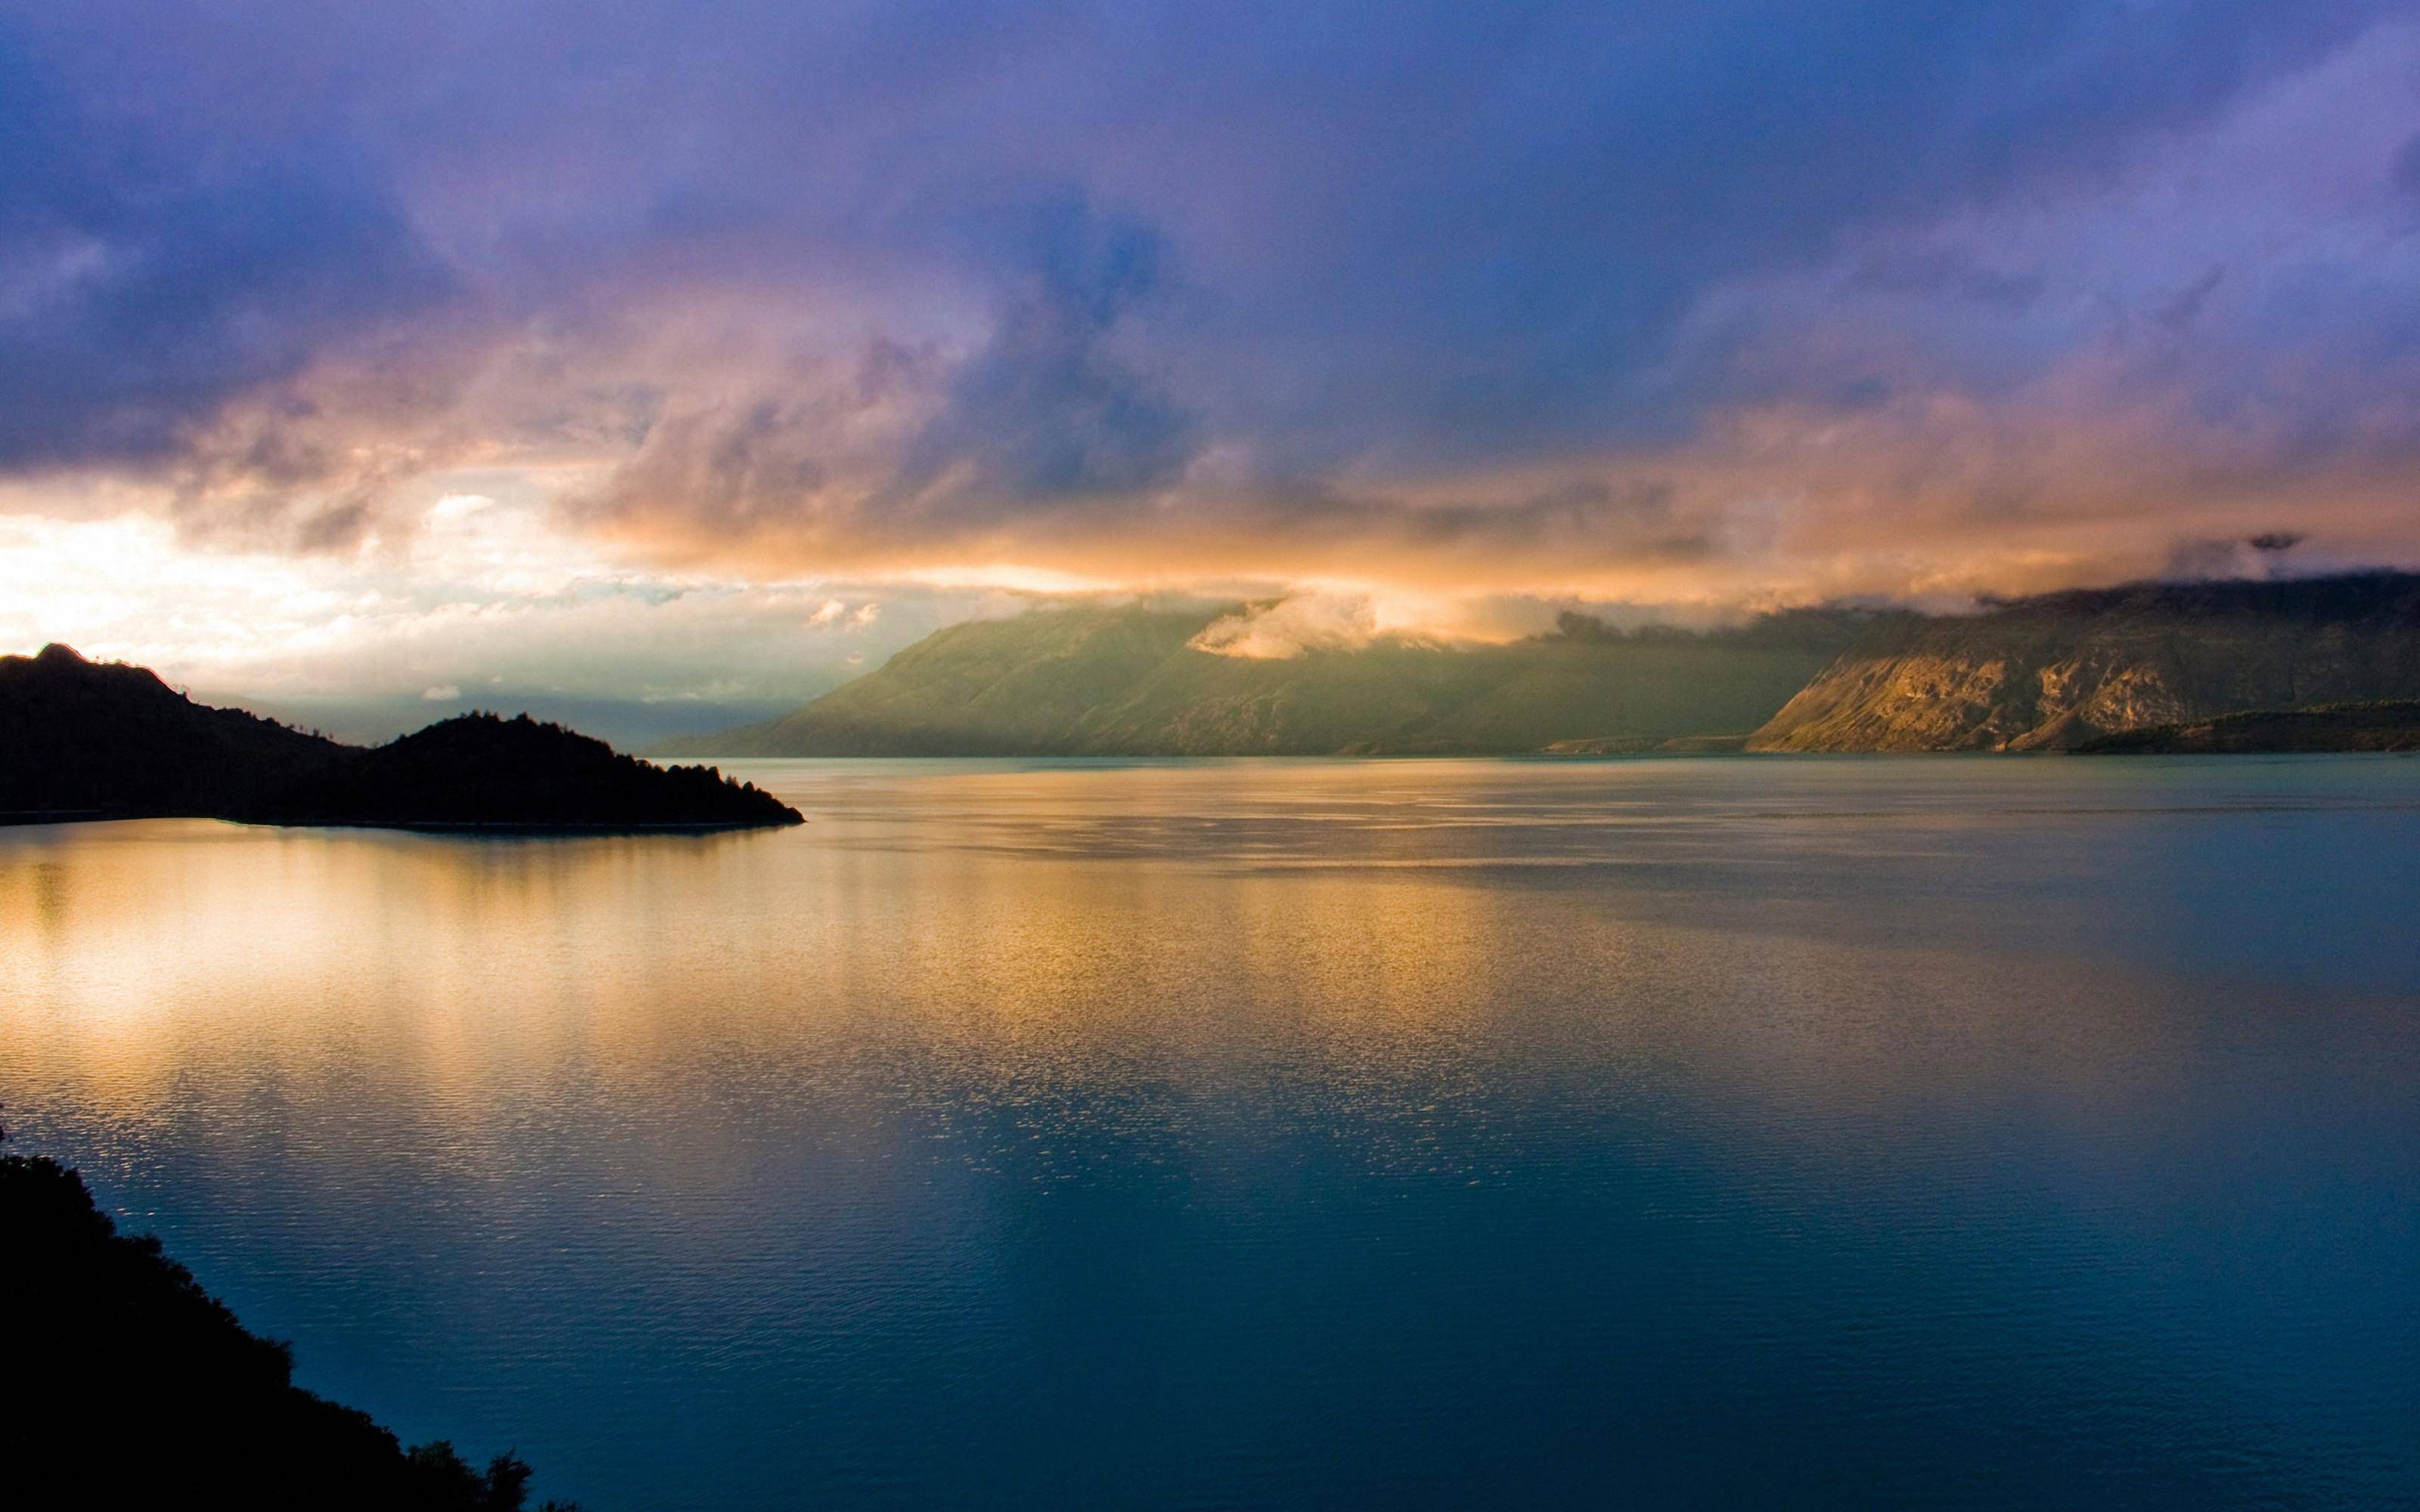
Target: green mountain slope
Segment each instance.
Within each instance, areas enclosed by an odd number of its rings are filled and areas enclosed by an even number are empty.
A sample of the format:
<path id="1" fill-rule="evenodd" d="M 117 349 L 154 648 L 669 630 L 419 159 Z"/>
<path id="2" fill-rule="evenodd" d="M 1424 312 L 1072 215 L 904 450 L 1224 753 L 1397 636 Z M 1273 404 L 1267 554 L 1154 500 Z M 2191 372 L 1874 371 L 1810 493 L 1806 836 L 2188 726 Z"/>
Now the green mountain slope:
<path id="1" fill-rule="evenodd" d="M 1011 620 L 965 623 L 932 635 L 872 672 L 775 721 L 664 747 L 664 754 L 776 755 L 1183 755 L 1522 752 L 1560 740 L 1745 733 L 1757 727 L 1853 640 L 1862 620 L 1845 613 L 1800 612 L 1700 636 L 1666 631 L 1628 635 L 1571 616 L 1562 633 L 1496 646 L 1458 647 L 1398 639 L 1278 659 L 1226 656 L 1189 644 L 1210 624 L 1244 606 L 1153 602 L 1116 606 L 1083 604 L 1037 609 Z"/>
<path id="2" fill-rule="evenodd" d="M 2042 595 L 1967 617 L 1885 616 L 1755 734 L 1749 749 L 1854 751 L 2071 749 L 2105 734 L 2158 725 L 2190 724 L 2235 712 L 2420 696 L 2420 577 L 2389 572 L 2291 581 L 2149 584 Z"/>

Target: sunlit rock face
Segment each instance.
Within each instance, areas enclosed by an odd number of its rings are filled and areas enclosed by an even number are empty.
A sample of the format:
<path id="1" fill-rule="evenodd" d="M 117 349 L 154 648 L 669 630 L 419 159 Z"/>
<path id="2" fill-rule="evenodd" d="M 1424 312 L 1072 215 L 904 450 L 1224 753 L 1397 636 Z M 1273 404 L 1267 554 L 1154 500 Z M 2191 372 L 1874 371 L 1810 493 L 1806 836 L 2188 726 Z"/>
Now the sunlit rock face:
<path id="1" fill-rule="evenodd" d="M 2420 576 L 2370 574 L 2289 582 L 2148 585 L 2024 599 L 1973 617 L 1893 616 L 1882 620 L 1756 733 L 1750 749 L 1869 751 L 2070 749 L 2110 733 L 2206 719 L 2231 712 L 2420 696 Z"/>

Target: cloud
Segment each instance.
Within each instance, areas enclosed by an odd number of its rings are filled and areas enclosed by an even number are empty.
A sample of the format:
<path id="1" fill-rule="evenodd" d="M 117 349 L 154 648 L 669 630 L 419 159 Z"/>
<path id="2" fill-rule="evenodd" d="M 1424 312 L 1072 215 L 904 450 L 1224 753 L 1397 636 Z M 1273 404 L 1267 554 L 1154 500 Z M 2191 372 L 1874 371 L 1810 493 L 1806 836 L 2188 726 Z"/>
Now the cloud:
<path id="1" fill-rule="evenodd" d="M 941 511 L 1007 507 L 1034 500 L 1059 504 L 1101 499 L 1124 500 L 1175 480 L 1198 444 L 1192 417 L 1113 351 L 1112 343 L 1128 316 L 1161 291 L 1167 253 L 1160 235 L 1134 219 L 1097 217 L 1082 203 L 1047 205 L 1020 217 L 1012 267 L 1019 269 L 983 348 L 950 376 L 939 406 L 910 440 L 894 488 L 905 497 L 947 486 Z"/>
<path id="2" fill-rule="evenodd" d="M 2266 580 L 2315 575 L 2341 569 L 2346 563 L 2295 554 L 2304 538 L 2293 532 L 2269 532 L 2236 540 L 2180 543 L 2161 576 L 2178 580 Z"/>
<path id="3" fill-rule="evenodd" d="M 140 468 L 178 463 L 209 449 L 196 441 L 238 399 L 271 393 L 336 350 L 358 350 L 444 304 L 457 290 L 452 273 L 412 228 L 387 176 L 339 137 L 191 138 L 172 122 L 146 122 L 39 57 L 25 28 L 0 18 L 0 93 L 11 101 L 0 137 L 0 467 L 21 471 L 99 463 Z M 249 465 L 273 480 L 289 483 L 317 471 L 304 450 L 256 436 Z"/>
<path id="4" fill-rule="evenodd" d="M 2420 60 L 2411 0 L 2049 0 L 2020 7 L 1706 1 L 1663 7 L 1186 6 L 1148 16 L 1101 5 L 676 8 L 665 1 L 248 7 L 205 23 L 129 0 L 0 4 L 0 508 L 86 520 L 135 513 L 169 522 L 182 550 L 318 559 L 335 578 L 464 548 L 435 479 L 500 477 L 561 536 L 658 580 L 789 583 L 1050 574 L 1109 587 L 1232 579 L 1432 594 L 1579 593 L 1736 604 L 1829 593 L 2001 591 L 2156 569 L 2204 543 L 2300 530 L 2316 556 L 2420 552 L 2420 259 L 2410 82 Z M 790 629 L 864 630 L 871 587 L 824 623 L 822 588 L 777 601 Z M 1307 643 L 1321 628 L 1297 609 L 1234 643 Z"/>
<path id="5" fill-rule="evenodd" d="M 1213 622 L 1188 643 L 1195 649 L 1218 655 L 1254 659 L 1290 659 L 1310 651 L 1352 649 L 1367 645 L 1379 633 L 1375 609 L 1369 597 L 1304 594 L 1254 606 Z"/>
<path id="6" fill-rule="evenodd" d="M 886 585 L 879 596 L 817 580 L 764 581 L 631 567 L 553 528 L 536 501 L 502 497 L 474 511 L 434 510 L 430 528 L 385 555 L 354 558 L 183 549 L 167 522 L 139 518 L 68 521 L 0 517 L 0 650 L 28 651 L 55 639 L 96 656 L 139 662 L 202 695 L 240 696 L 370 739 L 426 721 L 425 702 L 467 700 L 487 706 L 564 706 L 583 702 L 695 708 L 690 728 L 717 728 L 802 702 L 949 621 L 1012 612 L 1032 601 L 1024 595 Z M 329 711 L 376 709 L 380 723 L 346 722 Z"/>

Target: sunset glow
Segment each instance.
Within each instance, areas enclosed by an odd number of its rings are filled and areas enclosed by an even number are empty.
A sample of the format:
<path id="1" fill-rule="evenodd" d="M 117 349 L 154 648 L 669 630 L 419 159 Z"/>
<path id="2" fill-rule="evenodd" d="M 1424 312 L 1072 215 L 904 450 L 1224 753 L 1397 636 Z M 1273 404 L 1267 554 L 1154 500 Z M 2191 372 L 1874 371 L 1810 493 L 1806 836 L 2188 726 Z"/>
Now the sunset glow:
<path id="1" fill-rule="evenodd" d="M 0 0 L 0 1237 L 14 1468 L 88 1504 L 484 1512 L 1056 1512 L 1082 1508 L 2095 1511 L 2420 1508 L 2420 0 Z"/>
<path id="2" fill-rule="evenodd" d="M 1416 20 L 1200 6 L 1129 26 L 1080 7 L 1032 10 L 983 36 L 994 67 L 951 71 L 947 38 L 990 23 L 817 7 L 682 21 L 646 0 L 616 0 L 560 49 L 551 8 L 254 8 L 225 36 L 128 23 L 140 7 L 41 8 L 0 25 L 0 75 L 45 150 L 0 173 L 0 374 L 16 398 L 0 428 L 0 633 L 17 649 L 69 637 L 224 691 L 276 699 L 347 681 L 382 695 L 450 687 L 628 700 L 776 701 L 811 694 L 940 623 L 1015 608 L 1000 595 L 1175 591 L 1311 601 L 1280 617 L 1315 636 L 1396 628 L 1446 637 L 1523 634 L 1572 603 L 1694 620 L 1839 598 L 1929 604 L 2129 578 L 2420 563 L 2420 369 L 2408 328 L 2420 274 L 2420 31 L 2407 7 L 1676 8 L 1618 19 L 1588 6 Z"/>

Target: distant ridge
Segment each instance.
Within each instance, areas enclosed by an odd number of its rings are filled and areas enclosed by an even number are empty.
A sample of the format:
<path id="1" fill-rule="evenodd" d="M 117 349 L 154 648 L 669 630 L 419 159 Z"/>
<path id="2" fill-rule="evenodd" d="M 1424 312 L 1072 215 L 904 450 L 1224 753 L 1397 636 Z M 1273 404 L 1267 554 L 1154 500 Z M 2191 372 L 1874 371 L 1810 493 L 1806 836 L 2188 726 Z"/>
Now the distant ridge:
<path id="1" fill-rule="evenodd" d="M 2077 754 L 2247 754 L 2304 752 L 2420 752 L 2420 700 L 2393 700 L 2355 703 L 2324 704 L 2304 709 L 2250 711 L 2189 724 L 2160 725 L 2101 736 L 2077 748 Z"/>
<path id="2" fill-rule="evenodd" d="M 2420 575 L 2375 572 L 2294 580 L 2134 584 L 2107 590 L 2065 592 L 2002 603 L 1973 616 L 1884 615 L 1753 735 L 1751 751 L 2010 751 L 2071 749 L 2119 732 L 2200 721 L 2244 711 L 2420 697 Z"/>
<path id="3" fill-rule="evenodd" d="M 1312 649 L 1284 659 L 1217 655 L 1193 643 L 1212 625 L 1250 606 L 1159 601 L 1118 605 L 1075 604 L 950 626 L 900 652 L 882 667 L 774 721 L 659 747 L 660 753 L 753 756 L 1497 754 L 1535 752 L 1559 741 L 1662 743 L 1678 737 L 1734 735 L 1758 727 L 1856 636 L 1865 617 L 1845 611 L 1799 611 L 1701 635 L 1659 628 L 1628 634 L 1584 616 L 1568 616 L 1559 632 L 1506 644 L 1462 647 L 1386 636 L 1351 649 Z"/>
<path id="4" fill-rule="evenodd" d="M 268 823 L 461 828 L 588 829 L 716 828 L 803 823 L 801 815 L 753 786 L 735 783 L 706 767 L 658 768 L 560 726 L 479 714 L 452 718 L 374 749 L 347 746 L 244 713 L 195 703 L 141 667 L 88 661 L 67 646 L 52 644 L 34 656 L 0 656 L 0 823 L 142 817 L 212 817 Z"/>

